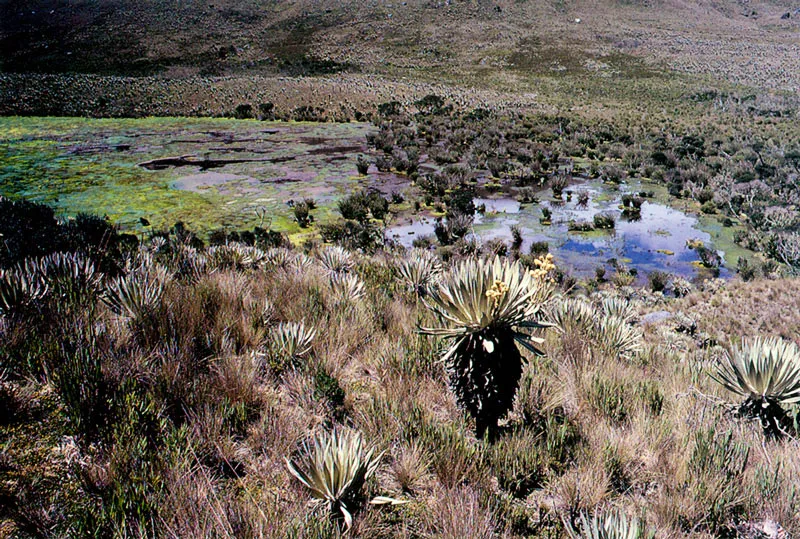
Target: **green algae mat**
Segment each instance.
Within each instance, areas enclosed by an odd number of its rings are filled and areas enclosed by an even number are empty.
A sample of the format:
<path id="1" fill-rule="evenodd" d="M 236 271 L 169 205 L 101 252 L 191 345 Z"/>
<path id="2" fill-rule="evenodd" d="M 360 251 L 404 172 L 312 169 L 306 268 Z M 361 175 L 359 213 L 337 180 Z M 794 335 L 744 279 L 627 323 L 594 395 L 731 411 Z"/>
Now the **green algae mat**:
<path id="1" fill-rule="evenodd" d="M 366 135 L 372 127 L 365 123 L 331 124 L 268 122 L 249 120 L 164 118 L 132 119 L 97 119 L 34 117 L 0 117 L 0 194 L 13 198 L 25 198 L 52 205 L 64 215 L 88 212 L 107 216 L 126 229 L 143 230 L 143 222 L 155 228 L 168 227 L 180 220 L 201 233 L 218 227 L 247 228 L 260 224 L 266 214 L 266 224 L 292 234 L 301 231 L 292 218 L 291 201 L 311 197 L 320 207 L 313 212 L 316 219 L 324 221 L 333 213 L 334 201 L 367 181 L 399 184 L 399 178 L 370 175 L 369 180 L 358 175 L 355 164 L 358 155 L 366 152 Z"/>

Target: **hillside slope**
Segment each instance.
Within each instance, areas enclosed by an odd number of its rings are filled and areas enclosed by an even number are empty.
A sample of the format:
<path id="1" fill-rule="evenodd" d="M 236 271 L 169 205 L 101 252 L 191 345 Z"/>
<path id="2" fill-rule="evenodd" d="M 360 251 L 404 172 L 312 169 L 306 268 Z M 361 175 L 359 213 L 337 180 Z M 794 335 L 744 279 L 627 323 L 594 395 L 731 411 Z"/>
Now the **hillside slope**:
<path id="1" fill-rule="evenodd" d="M 787 0 L 695 2 L 676 0 L 633 1 L 589 0 L 535 2 L 508 0 L 413 0 L 407 1 L 305 0 L 260 2 L 253 0 L 219 0 L 215 2 L 51 0 L 26 1 L 2 0 L 0 4 L 0 68 L 4 72 L 79 73 L 170 76 L 251 74 L 315 75 L 339 72 L 363 72 L 415 77 L 446 72 L 453 75 L 475 74 L 480 79 L 497 72 L 556 75 L 598 70 L 609 74 L 630 69 L 632 57 L 654 65 L 760 87 L 797 90 L 800 77 L 800 53 L 797 37 L 800 26 L 800 5 Z"/>

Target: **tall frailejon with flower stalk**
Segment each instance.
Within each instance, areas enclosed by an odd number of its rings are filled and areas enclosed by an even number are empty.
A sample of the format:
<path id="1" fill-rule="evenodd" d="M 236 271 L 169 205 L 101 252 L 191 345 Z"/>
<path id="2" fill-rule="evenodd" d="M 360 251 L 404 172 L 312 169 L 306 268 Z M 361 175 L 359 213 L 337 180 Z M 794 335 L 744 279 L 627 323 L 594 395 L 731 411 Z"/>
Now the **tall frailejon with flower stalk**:
<path id="1" fill-rule="evenodd" d="M 539 259 L 536 270 L 526 272 L 519 263 L 496 257 L 491 261 L 471 259 L 462 261 L 433 288 L 423 302 L 438 316 L 444 327 L 419 329 L 422 333 L 454 339 L 442 357 L 449 371 L 450 383 L 460 405 L 476 419 L 476 436 L 496 438 L 498 421 L 511 409 L 521 375 L 524 361 L 516 342 L 537 355 L 543 355 L 540 346 L 544 340 L 523 331 L 525 329 L 542 329 L 550 326 L 542 321 L 542 309 L 553 294 L 554 289 L 550 274 L 553 270 L 552 257 Z"/>

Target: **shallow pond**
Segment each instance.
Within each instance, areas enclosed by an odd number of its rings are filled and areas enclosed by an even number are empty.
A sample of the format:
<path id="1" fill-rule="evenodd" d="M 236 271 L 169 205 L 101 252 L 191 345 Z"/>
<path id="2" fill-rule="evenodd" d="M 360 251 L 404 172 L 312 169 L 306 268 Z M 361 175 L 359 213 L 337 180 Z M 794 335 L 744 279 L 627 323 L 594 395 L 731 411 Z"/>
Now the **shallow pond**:
<path id="1" fill-rule="evenodd" d="M 533 242 L 548 242 L 551 251 L 564 267 L 569 267 L 574 275 L 592 275 L 596 267 L 607 264 L 614 259 L 645 274 L 657 270 L 688 277 L 697 273 L 697 252 L 687 247 L 688 240 L 699 240 L 713 248 L 712 236 L 702 229 L 696 218 L 652 199 L 646 200 L 641 209 L 641 218 L 635 221 L 625 219 L 620 208 L 622 194 L 641 190 L 639 185 L 622 186 L 619 191 L 613 191 L 596 181 L 579 181 L 570 187 L 573 192 L 584 191 L 589 194 L 589 202 L 584 205 L 578 204 L 576 194 L 562 202 L 553 201 L 551 191 L 542 191 L 542 198 L 550 197 L 538 204 L 522 204 L 509 197 L 475 199 L 476 206 L 485 206 L 485 213 L 476 215 L 473 228 L 473 234 L 482 241 L 497 239 L 510 243 L 512 239 L 511 226 L 518 226 L 523 238 L 522 252 L 527 252 Z M 411 246 L 416 238 L 434 235 L 435 219 L 427 216 L 389 228 L 388 235 L 405 246 Z M 614 230 L 597 230 L 590 232 L 572 232 L 568 230 L 569 221 L 591 221 L 598 213 L 611 214 L 616 222 Z M 540 222 L 543 207 L 552 211 L 551 224 L 547 225 Z M 728 269 L 722 268 L 721 275 L 726 277 Z"/>

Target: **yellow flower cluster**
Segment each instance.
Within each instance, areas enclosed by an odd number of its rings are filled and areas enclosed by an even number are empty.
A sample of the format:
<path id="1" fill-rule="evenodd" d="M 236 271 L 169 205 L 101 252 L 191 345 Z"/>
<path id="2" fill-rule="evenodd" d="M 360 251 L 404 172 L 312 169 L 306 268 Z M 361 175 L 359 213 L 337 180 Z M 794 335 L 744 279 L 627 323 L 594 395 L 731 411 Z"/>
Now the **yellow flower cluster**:
<path id="1" fill-rule="evenodd" d="M 506 294 L 509 290 L 509 286 L 504 282 L 500 280 L 495 280 L 491 288 L 486 292 L 486 296 L 496 302 Z"/>
<path id="2" fill-rule="evenodd" d="M 553 255 L 549 253 L 546 255 L 535 259 L 534 262 L 536 269 L 530 270 L 530 275 L 535 279 L 541 281 L 552 281 L 553 277 L 548 277 L 549 273 L 557 268 L 556 267 L 553 261 Z"/>

